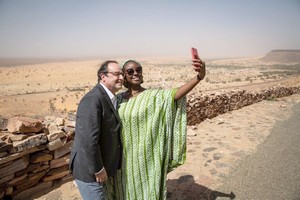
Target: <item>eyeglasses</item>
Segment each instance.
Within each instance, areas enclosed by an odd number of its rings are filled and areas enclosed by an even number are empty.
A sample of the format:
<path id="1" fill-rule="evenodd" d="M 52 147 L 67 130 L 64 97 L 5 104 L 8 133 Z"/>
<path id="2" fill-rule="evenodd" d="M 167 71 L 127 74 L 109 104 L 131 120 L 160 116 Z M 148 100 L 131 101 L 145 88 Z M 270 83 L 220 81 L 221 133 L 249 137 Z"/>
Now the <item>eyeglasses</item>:
<path id="1" fill-rule="evenodd" d="M 135 71 L 136 73 L 141 74 L 142 72 L 142 67 L 137 67 L 136 69 L 130 68 L 126 70 L 126 73 L 131 76 L 134 74 Z"/>
<path id="2" fill-rule="evenodd" d="M 114 75 L 115 76 L 119 77 L 121 74 L 124 78 L 124 73 L 122 72 L 111 72 L 107 71 L 103 73 L 110 73 Z"/>

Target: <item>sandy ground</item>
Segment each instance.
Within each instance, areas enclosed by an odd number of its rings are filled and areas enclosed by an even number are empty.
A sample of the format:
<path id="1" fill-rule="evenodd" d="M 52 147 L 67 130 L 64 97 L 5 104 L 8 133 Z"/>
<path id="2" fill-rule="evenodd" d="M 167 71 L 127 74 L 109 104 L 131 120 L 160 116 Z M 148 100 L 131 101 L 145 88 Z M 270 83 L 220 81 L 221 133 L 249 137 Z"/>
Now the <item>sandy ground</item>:
<path id="1" fill-rule="evenodd" d="M 221 184 L 224 177 L 236 166 L 242 158 L 255 153 L 257 146 L 265 140 L 276 122 L 288 118 L 292 112 L 292 106 L 300 102 L 300 95 L 295 95 L 271 101 L 265 101 L 236 110 L 205 121 L 198 125 L 188 127 L 187 156 L 186 163 L 168 174 L 168 199 L 195 199 L 202 195 L 203 199 Z M 63 116 L 70 112 L 75 112 L 80 99 L 88 90 L 96 84 L 96 74 L 100 61 L 87 61 L 67 62 L 0 67 L 0 117 L 9 117 L 19 115 L 38 117 L 49 115 Z M 240 89 L 255 90 L 275 85 L 300 86 L 300 78 L 290 65 L 282 64 L 278 69 L 278 64 L 258 62 L 258 58 L 241 58 L 243 59 L 207 61 L 207 76 L 201 83 L 197 85 L 191 93 L 196 94 L 218 92 L 225 90 Z M 184 59 L 160 60 L 140 59 L 144 69 L 144 87 L 149 88 L 168 88 L 177 87 L 195 76 L 189 61 Z M 50 191 L 45 191 L 33 198 L 38 200 L 63 199 L 81 199 L 77 189 L 71 181 L 61 185 Z M 119 60 L 121 64 L 123 60 Z"/>

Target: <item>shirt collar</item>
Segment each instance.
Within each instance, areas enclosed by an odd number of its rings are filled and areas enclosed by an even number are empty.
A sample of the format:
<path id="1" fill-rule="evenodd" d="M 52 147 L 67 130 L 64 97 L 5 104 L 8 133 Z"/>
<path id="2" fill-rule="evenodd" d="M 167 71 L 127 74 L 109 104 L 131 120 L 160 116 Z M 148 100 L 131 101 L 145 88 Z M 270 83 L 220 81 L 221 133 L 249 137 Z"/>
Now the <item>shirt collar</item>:
<path id="1" fill-rule="evenodd" d="M 113 99 L 115 96 L 104 84 L 100 83 L 101 85 L 105 90 L 111 100 L 113 100 Z"/>

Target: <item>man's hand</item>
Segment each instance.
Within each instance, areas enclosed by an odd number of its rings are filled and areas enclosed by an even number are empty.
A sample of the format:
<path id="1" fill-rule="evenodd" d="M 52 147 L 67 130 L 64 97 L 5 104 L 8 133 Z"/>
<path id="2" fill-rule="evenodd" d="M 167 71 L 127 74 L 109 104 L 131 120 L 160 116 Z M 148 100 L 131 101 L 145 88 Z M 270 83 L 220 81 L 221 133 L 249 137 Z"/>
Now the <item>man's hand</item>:
<path id="1" fill-rule="evenodd" d="M 96 182 L 100 183 L 104 183 L 108 178 L 105 168 L 104 167 L 101 171 L 95 174 L 96 180 Z"/>

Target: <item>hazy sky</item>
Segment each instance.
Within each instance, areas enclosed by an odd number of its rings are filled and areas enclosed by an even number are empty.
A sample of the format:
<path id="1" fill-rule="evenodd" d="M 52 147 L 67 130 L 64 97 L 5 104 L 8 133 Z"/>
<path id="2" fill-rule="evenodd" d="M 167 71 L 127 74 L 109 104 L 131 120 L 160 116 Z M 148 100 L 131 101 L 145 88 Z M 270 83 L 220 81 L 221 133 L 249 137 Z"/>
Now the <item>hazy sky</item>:
<path id="1" fill-rule="evenodd" d="M 275 49 L 300 49 L 300 0 L 155 0 L 126 0 L 106 0 L 0 0 L 0 57 L 64 57 L 109 56 L 113 57 L 124 56 L 132 57 L 137 56 L 189 56 L 191 46 L 197 47 L 201 57 L 207 58 L 253 56 L 263 56 L 269 51 Z"/>

